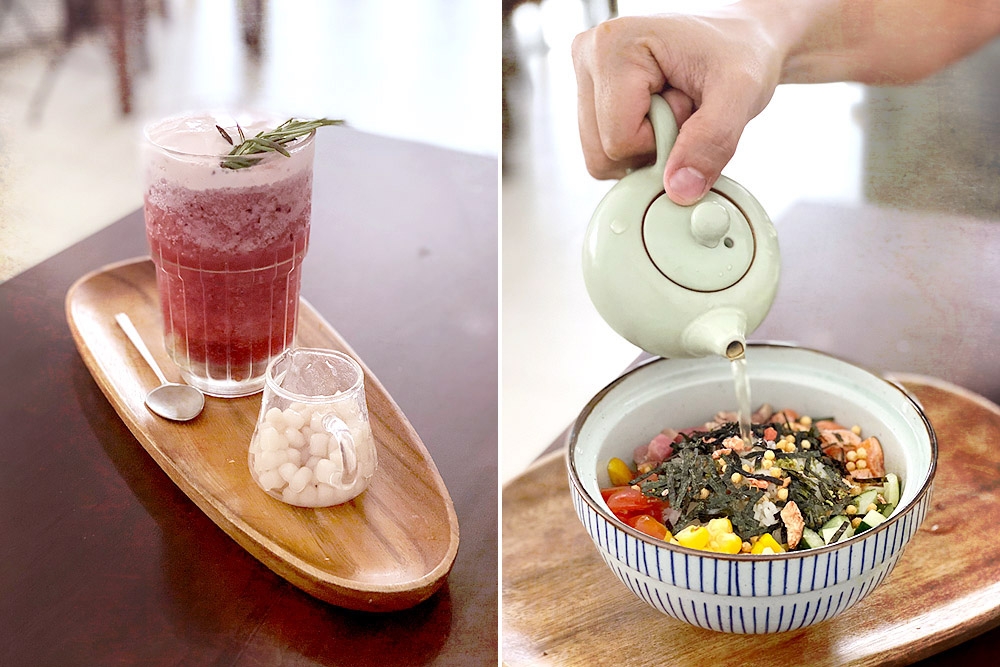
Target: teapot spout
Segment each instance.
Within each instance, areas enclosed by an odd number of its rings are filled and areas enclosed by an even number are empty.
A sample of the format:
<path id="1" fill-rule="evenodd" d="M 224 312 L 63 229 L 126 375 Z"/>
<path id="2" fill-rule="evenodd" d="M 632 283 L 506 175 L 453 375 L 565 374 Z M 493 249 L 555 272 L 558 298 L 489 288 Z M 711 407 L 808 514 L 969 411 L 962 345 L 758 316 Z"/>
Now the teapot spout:
<path id="1" fill-rule="evenodd" d="M 719 355 L 731 360 L 744 356 L 745 350 L 746 315 L 742 311 L 731 308 L 716 308 L 696 318 L 684 331 L 681 342 L 690 356 L 697 357 Z"/>

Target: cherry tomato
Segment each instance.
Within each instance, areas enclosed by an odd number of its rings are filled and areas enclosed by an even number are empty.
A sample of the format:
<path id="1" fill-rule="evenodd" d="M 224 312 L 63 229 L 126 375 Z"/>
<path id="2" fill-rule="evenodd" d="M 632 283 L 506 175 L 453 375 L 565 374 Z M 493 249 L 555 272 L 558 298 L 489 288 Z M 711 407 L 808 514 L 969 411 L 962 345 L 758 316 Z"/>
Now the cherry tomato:
<path id="1" fill-rule="evenodd" d="M 606 498 L 607 505 L 616 515 L 625 514 L 648 513 L 661 513 L 664 506 L 663 502 L 655 499 L 649 498 L 636 489 L 630 487 L 618 488 Z"/>
<path id="2" fill-rule="evenodd" d="M 640 531 L 657 539 L 665 539 L 668 532 L 666 526 L 652 516 L 645 514 L 641 514 L 627 520 L 627 524 Z"/>
<path id="3" fill-rule="evenodd" d="M 601 491 L 602 498 L 606 503 L 611 495 L 617 491 L 624 489 L 629 488 L 628 486 L 612 486 L 614 487 L 602 488 Z"/>

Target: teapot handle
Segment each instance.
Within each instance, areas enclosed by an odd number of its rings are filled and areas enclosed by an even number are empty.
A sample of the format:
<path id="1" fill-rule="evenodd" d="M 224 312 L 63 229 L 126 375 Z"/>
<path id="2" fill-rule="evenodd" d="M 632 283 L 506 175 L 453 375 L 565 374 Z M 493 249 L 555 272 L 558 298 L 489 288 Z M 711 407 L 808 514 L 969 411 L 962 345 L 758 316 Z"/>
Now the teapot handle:
<path id="1" fill-rule="evenodd" d="M 652 94 L 649 115 L 654 132 L 656 151 L 656 161 L 654 165 L 662 177 L 669 154 L 678 136 L 678 127 L 672 111 L 667 102 L 658 94 Z"/>

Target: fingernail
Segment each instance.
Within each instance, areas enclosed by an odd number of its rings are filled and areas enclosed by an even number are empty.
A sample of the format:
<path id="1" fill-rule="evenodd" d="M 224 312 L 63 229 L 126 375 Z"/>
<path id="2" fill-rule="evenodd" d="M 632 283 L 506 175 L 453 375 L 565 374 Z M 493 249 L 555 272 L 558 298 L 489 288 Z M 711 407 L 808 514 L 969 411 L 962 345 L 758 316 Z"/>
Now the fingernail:
<path id="1" fill-rule="evenodd" d="M 668 179 L 671 192 L 676 198 L 683 200 L 683 203 L 690 204 L 700 199 L 705 192 L 707 182 L 705 177 L 696 169 L 689 167 L 685 167 L 675 171 Z"/>

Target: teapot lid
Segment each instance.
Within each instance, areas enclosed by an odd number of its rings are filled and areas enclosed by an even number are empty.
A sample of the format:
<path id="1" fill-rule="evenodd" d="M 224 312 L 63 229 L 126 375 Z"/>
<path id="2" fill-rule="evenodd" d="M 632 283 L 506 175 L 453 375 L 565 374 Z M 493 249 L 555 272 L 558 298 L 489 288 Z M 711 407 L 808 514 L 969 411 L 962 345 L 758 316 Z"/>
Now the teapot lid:
<path id="1" fill-rule="evenodd" d="M 742 279 L 754 261 L 755 243 L 753 228 L 740 208 L 731 199 L 713 189 L 691 208 L 675 204 L 664 192 L 649 205 L 642 222 L 642 240 L 649 258 L 663 276 L 680 286 L 694 291 L 709 292 L 727 289 Z"/>

